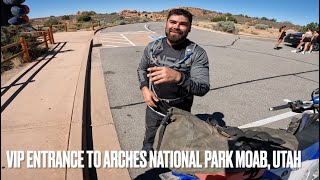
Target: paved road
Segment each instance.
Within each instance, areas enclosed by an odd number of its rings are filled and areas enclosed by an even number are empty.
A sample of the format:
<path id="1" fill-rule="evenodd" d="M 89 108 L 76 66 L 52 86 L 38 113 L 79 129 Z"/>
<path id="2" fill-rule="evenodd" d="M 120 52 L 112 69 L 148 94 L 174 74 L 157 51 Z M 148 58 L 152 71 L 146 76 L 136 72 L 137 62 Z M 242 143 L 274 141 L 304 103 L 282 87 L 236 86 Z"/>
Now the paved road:
<path id="1" fill-rule="evenodd" d="M 192 41 L 196 42 L 206 50 L 209 57 L 211 90 L 205 97 L 196 97 L 192 111 L 195 114 L 210 114 L 225 121 L 228 126 L 239 126 L 285 113 L 290 110 L 284 110 L 273 112 L 268 111 L 269 107 L 284 104 L 283 99 L 295 100 L 299 99 L 308 100 L 312 91 L 319 86 L 319 52 L 304 55 L 289 52 L 294 48 L 287 45 L 281 45 L 282 49 L 273 51 L 274 41 L 270 40 L 253 38 L 214 32 L 209 32 L 193 28 L 189 36 Z M 149 36 L 159 36 L 164 35 L 164 23 L 149 23 L 147 24 L 135 24 L 113 27 L 102 31 L 99 35 L 99 40 L 101 44 L 101 56 L 104 72 L 106 89 L 109 97 L 110 105 L 122 149 L 127 150 L 141 150 L 144 131 L 144 119 L 145 105 L 139 89 L 136 70 L 146 44 L 152 40 Z M 274 127 L 285 127 L 288 119 L 283 120 L 266 125 Z M 133 179 L 147 169 L 130 169 L 130 174 Z"/>

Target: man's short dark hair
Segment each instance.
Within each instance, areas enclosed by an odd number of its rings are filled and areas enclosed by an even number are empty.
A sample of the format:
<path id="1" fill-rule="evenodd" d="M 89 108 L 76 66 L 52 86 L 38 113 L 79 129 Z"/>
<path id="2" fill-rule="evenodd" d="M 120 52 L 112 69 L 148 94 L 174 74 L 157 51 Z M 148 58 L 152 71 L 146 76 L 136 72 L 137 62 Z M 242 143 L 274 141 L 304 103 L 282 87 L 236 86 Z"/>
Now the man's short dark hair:
<path id="1" fill-rule="evenodd" d="M 192 17 L 193 15 L 188 11 L 184 9 L 173 9 L 169 11 L 167 18 L 167 20 L 173 15 L 180 15 L 185 16 L 189 21 L 191 25 L 192 23 Z"/>

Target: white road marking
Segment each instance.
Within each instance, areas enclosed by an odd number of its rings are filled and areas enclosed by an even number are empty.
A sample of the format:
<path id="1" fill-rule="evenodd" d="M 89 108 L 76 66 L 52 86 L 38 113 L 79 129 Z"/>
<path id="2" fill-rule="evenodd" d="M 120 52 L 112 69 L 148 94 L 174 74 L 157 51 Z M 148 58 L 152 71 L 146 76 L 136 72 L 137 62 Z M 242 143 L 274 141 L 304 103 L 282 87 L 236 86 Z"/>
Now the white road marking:
<path id="1" fill-rule="evenodd" d="M 110 45 L 103 45 L 106 46 L 114 47 L 118 47 L 120 46 Z"/>
<path id="2" fill-rule="evenodd" d="M 139 32 L 148 32 L 146 31 L 136 31 Z"/>
<path id="3" fill-rule="evenodd" d="M 112 40 L 123 41 L 127 41 L 125 38 L 124 40 L 121 36 L 121 40 L 120 38 L 102 38 L 100 39 L 107 40 Z"/>
<path id="4" fill-rule="evenodd" d="M 103 45 L 106 45 L 110 47 L 123 47 L 132 45 L 133 46 L 137 46 L 124 35 L 127 34 L 135 34 L 139 35 L 141 34 L 146 35 L 144 34 L 156 33 L 149 30 L 147 31 L 136 31 L 118 32 L 108 32 L 101 34 L 100 33 L 100 37 L 99 42 L 103 43 Z M 113 44 L 116 44 L 120 46 L 113 46 Z"/>
<path id="5" fill-rule="evenodd" d="M 132 46 L 137 46 L 132 42 L 126 37 L 122 34 L 120 35 L 125 38 Z"/>
<path id="6" fill-rule="evenodd" d="M 121 37 L 118 35 L 116 36 L 102 36 L 102 38 L 119 38 L 123 39 L 123 37 Z"/>
<path id="7" fill-rule="evenodd" d="M 133 45 L 129 42 L 124 42 L 110 41 L 100 41 L 102 42 L 115 43 L 126 44 L 130 44 Z"/>
<path id="8" fill-rule="evenodd" d="M 102 36 L 119 36 L 119 33 L 104 33 L 102 34 L 100 35 Z"/>
<path id="9" fill-rule="evenodd" d="M 105 33 L 105 35 L 119 35 L 119 33 L 126 34 L 138 34 L 151 33 L 155 33 L 151 31 L 127 31 L 125 32 L 113 32 Z"/>
<path id="10" fill-rule="evenodd" d="M 145 29 L 150 32 L 155 33 L 154 31 L 150 30 L 147 26 L 147 24 L 145 24 Z"/>
<path id="11" fill-rule="evenodd" d="M 131 31 L 122 33 L 123 34 L 140 34 L 151 33 L 148 31 Z M 152 31 L 152 33 L 153 33 L 153 32 Z"/>
<path id="12" fill-rule="evenodd" d="M 274 122 L 287 118 L 300 114 L 301 113 L 295 113 L 291 111 L 286 113 L 285 113 L 270 117 L 271 118 L 268 118 L 256 121 L 255 122 L 249 123 L 245 125 L 239 126 L 239 128 L 244 128 L 255 127 L 264 125 Z M 311 112 L 311 113 L 314 111 L 305 111 L 307 112 Z"/>

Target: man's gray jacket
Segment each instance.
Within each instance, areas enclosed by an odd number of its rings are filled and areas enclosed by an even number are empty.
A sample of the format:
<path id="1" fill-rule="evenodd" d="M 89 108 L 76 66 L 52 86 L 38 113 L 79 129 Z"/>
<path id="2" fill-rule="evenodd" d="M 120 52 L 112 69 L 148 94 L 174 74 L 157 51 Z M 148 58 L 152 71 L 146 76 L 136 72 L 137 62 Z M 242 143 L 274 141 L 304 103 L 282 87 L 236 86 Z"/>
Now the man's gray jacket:
<path id="1" fill-rule="evenodd" d="M 147 77 L 148 71 L 146 70 L 150 67 L 162 65 L 163 66 L 168 66 L 174 64 L 185 57 L 186 51 L 189 52 L 192 48 L 193 54 L 182 64 L 177 66 L 171 67 L 181 73 L 182 77 L 180 83 L 164 83 L 152 86 L 152 89 L 159 99 L 170 100 L 174 99 L 179 100 L 170 102 L 166 108 L 173 107 L 177 107 L 184 110 L 190 111 L 193 101 L 193 95 L 199 96 L 203 96 L 208 92 L 210 88 L 209 81 L 209 64 L 207 55 L 204 49 L 192 42 L 187 39 L 185 42 L 177 46 L 169 46 L 165 38 L 162 38 L 161 43 L 157 43 L 151 42 L 146 47 L 137 71 L 140 84 L 140 89 L 145 86 L 149 86 L 149 78 Z"/>

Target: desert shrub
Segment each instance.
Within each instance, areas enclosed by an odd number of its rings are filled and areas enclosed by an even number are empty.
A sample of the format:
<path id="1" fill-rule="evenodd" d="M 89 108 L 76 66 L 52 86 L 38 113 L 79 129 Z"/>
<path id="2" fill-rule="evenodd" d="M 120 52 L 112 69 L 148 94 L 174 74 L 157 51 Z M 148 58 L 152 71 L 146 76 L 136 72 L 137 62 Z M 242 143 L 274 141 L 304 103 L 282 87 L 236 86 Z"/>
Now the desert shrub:
<path id="1" fill-rule="evenodd" d="M 224 16 L 218 16 L 211 18 L 211 22 L 215 22 L 224 21 L 226 20 L 226 17 Z"/>
<path id="2" fill-rule="evenodd" d="M 111 27 L 115 24 L 111 23 L 106 23 L 102 26 L 109 27 Z"/>
<path id="3" fill-rule="evenodd" d="M 78 22 L 87 22 L 91 21 L 92 17 L 91 19 L 91 16 L 87 15 L 80 15 L 77 19 Z"/>
<path id="4" fill-rule="evenodd" d="M 141 18 L 139 21 L 140 23 L 149 22 L 150 20 L 149 19 L 144 17 L 145 18 Z"/>
<path id="5" fill-rule="evenodd" d="M 231 16 L 217 16 L 212 18 L 211 17 L 211 22 L 212 22 L 227 21 L 225 20 L 230 21 L 234 21 L 232 22 L 237 23 L 237 19 L 235 17 Z"/>
<path id="6" fill-rule="evenodd" d="M 5 26 L 1 26 L 1 46 L 3 46 L 17 42 L 19 42 L 20 38 L 20 37 L 24 37 L 27 43 L 27 46 L 29 50 L 29 54 L 31 59 L 35 59 L 43 55 L 43 54 L 48 51 L 43 47 L 39 46 L 35 46 L 37 45 L 39 41 L 38 41 L 36 36 L 28 34 L 21 34 L 21 32 L 24 32 L 26 28 L 32 26 L 29 24 L 23 24 L 25 25 Z M 19 45 L 7 49 L 7 50 L 3 51 L 3 55 L 4 59 L 6 59 L 17 53 L 21 52 L 22 50 L 21 46 Z M 23 58 L 19 57 L 16 59 L 10 60 L 5 62 L 1 64 L 1 73 L 14 67 L 14 65 L 13 61 L 17 61 L 17 59 L 22 60 L 22 59 Z"/>
<path id="7" fill-rule="evenodd" d="M 30 24 L 26 24 L 24 25 L 19 25 L 5 26 L 1 26 L 1 46 L 3 46 L 17 42 L 20 40 L 20 37 L 24 37 L 25 38 L 27 42 L 27 46 L 30 47 L 34 46 L 37 42 L 37 38 L 34 36 L 27 34 L 21 34 L 21 32 L 24 32 L 26 28 L 30 26 Z M 7 48 L 7 53 L 9 54 L 13 54 L 17 53 L 21 51 L 21 46 L 15 46 L 8 49 Z"/>
<path id="8" fill-rule="evenodd" d="M 10 70 L 10 69 L 14 68 L 14 64 L 13 60 L 9 60 L 9 61 L 2 62 L 1 65 L 1 74 L 6 71 Z"/>
<path id="9" fill-rule="evenodd" d="M 120 20 L 119 23 L 119 25 L 123 25 L 127 24 L 124 20 Z"/>
<path id="10" fill-rule="evenodd" d="M 29 50 L 29 55 L 31 59 L 35 59 L 41 56 L 47 52 L 47 49 L 40 46 L 34 46 L 33 48 Z"/>
<path id="11" fill-rule="evenodd" d="M 70 20 L 70 16 L 66 15 L 65 15 L 60 18 L 63 20 Z"/>
<path id="12" fill-rule="evenodd" d="M 215 30 L 217 30 L 230 33 L 237 33 L 237 30 L 234 24 L 234 22 L 230 21 L 219 21 L 215 26 L 214 24 L 212 28 Z"/>
<path id="13" fill-rule="evenodd" d="M 228 16 L 227 22 L 228 21 L 234 21 L 232 22 L 237 23 L 237 19 L 236 18 L 232 16 Z"/>
<path id="14" fill-rule="evenodd" d="M 199 26 L 199 22 L 193 22 L 192 25 L 197 26 Z"/>
<path id="15" fill-rule="evenodd" d="M 258 35 L 260 34 L 254 31 L 249 32 L 254 35 Z"/>
<path id="16" fill-rule="evenodd" d="M 112 23 L 115 25 L 123 25 L 127 24 L 127 22 L 123 20 L 117 20 Z"/>
<path id="17" fill-rule="evenodd" d="M 56 18 L 51 17 L 43 23 L 43 26 L 55 25 L 60 24 L 60 21 Z"/>
<path id="18" fill-rule="evenodd" d="M 269 25 L 263 24 L 256 24 L 255 27 L 257 29 L 263 29 L 264 30 L 269 28 Z"/>

